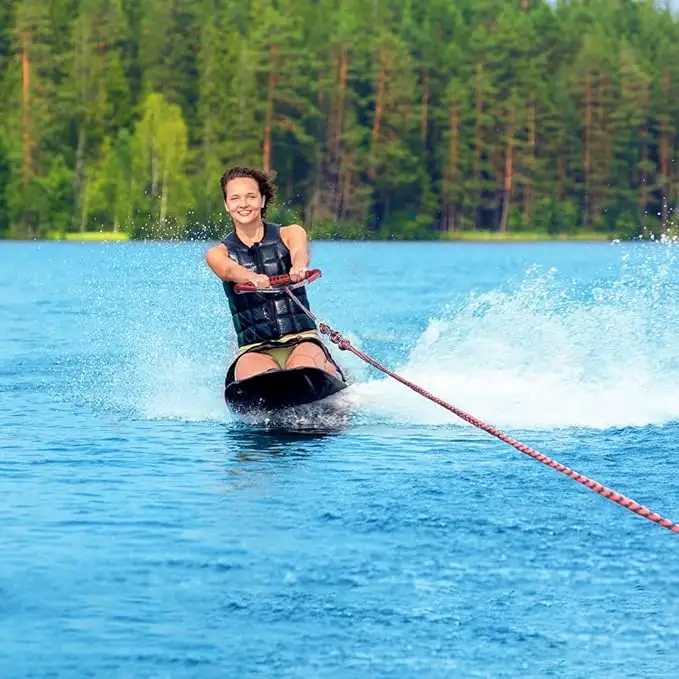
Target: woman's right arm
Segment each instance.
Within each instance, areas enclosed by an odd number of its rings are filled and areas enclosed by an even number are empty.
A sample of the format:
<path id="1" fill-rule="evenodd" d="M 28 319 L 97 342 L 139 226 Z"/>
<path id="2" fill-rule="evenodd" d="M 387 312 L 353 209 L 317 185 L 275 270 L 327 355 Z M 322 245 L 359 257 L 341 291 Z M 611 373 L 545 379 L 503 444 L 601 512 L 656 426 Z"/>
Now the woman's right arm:
<path id="1" fill-rule="evenodd" d="M 229 257 L 228 250 L 225 244 L 221 243 L 210 248 L 207 252 L 205 256 L 206 263 L 219 278 L 225 281 L 236 283 L 251 283 L 258 287 L 269 287 L 270 283 L 267 276 L 254 272 L 238 264 Z"/>

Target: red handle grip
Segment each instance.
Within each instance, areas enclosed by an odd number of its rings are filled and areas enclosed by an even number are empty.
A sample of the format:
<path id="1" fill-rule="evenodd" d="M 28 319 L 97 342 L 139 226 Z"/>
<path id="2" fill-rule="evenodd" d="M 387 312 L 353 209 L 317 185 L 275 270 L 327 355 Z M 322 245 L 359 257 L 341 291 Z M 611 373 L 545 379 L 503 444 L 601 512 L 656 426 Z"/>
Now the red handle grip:
<path id="1" fill-rule="evenodd" d="M 305 279 L 297 283 L 292 283 L 289 274 L 285 274 L 269 277 L 270 283 L 270 288 L 257 288 L 253 283 L 239 283 L 234 286 L 234 289 L 237 294 L 248 292 L 256 292 L 271 291 L 276 288 L 282 287 L 290 284 L 297 285 L 302 282 L 306 283 L 310 283 L 318 279 L 321 275 L 321 269 L 312 269 L 307 271 Z"/>

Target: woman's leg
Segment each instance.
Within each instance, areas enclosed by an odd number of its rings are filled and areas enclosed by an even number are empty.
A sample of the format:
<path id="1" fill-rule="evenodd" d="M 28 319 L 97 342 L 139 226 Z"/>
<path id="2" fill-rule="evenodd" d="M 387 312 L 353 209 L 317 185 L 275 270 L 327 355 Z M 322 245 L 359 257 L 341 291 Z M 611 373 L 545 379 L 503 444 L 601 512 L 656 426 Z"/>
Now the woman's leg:
<path id="1" fill-rule="evenodd" d="M 285 368 L 293 368 L 305 366 L 317 367 L 335 376 L 340 377 L 337 367 L 333 362 L 329 360 L 323 348 L 316 343 L 311 341 L 304 341 L 293 348 L 285 363 Z"/>
<path id="2" fill-rule="evenodd" d="M 280 370 L 280 366 L 276 360 L 267 354 L 252 351 L 244 354 L 238 359 L 235 368 L 235 380 L 241 380 L 272 369 L 276 370 Z"/>

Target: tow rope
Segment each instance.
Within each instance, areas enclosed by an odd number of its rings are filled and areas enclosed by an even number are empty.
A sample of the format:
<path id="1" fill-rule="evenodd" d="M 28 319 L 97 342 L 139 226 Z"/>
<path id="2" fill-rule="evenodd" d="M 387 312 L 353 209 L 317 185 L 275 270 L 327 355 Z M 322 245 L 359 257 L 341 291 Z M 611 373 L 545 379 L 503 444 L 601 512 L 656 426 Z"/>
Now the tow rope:
<path id="1" fill-rule="evenodd" d="M 443 400 L 417 385 L 387 368 L 371 357 L 353 346 L 350 341 L 325 323 L 321 321 L 293 295 L 289 287 L 281 287 L 290 299 L 311 319 L 317 323 L 319 331 L 341 350 L 350 352 L 360 359 L 424 397 L 451 412 L 458 417 L 504 442 L 541 463 L 569 477 L 610 501 L 674 533 L 679 533 L 679 525 L 631 499 L 537 451 L 468 413 Z M 309 279 L 313 274 L 314 280 L 321 274 L 316 270 L 309 272 Z"/>

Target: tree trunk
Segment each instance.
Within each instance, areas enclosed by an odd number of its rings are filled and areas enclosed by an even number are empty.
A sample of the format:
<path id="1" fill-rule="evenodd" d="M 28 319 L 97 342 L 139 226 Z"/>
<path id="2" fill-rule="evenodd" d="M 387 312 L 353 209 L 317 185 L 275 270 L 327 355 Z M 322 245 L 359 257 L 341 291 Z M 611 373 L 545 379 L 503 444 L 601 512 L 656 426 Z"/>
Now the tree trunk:
<path id="1" fill-rule="evenodd" d="M 341 193 L 342 197 L 342 201 L 339 215 L 340 221 L 346 220 L 350 207 L 351 182 L 352 174 L 350 169 L 345 169 L 342 184 L 342 189 Z M 345 168 L 347 164 L 345 161 Z"/>
<path id="2" fill-rule="evenodd" d="M 369 176 L 371 180 L 375 180 L 376 171 L 375 152 L 379 138 L 384 104 L 386 80 L 386 57 L 384 53 L 384 48 L 381 48 L 379 58 L 379 68 L 377 88 L 375 103 L 375 111 L 371 135 L 371 155 L 369 171 Z"/>
<path id="3" fill-rule="evenodd" d="M 130 232 L 132 229 L 131 227 L 133 218 L 134 210 L 134 205 L 133 201 L 129 199 L 129 197 L 134 195 L 136 190 L 136 182 L 131 178 L 128 186 L 128 210 L 126 218 L 126 223 Z"/>
<path id="4" fill-rule="evenodd" d="M 659 154 L 662 198 L 661 196 L 662 207 L 661 209 L 662 227 L 665 231 L 668 223 L 669 215 L 668 204 L 670 199 L 671 187 L 671 177 L 669 164 L 671 153 L 671 141 L 672 137 L 669 128 L 669 123 L 668 116 L 664 114 L 660 122 L 660 131 Z M 666 68 L 662 77 L 662 84 L 665 95 L 668 95 L 670 87 L 669 73 Z"/>
<path id="5" fill-rule="evenodd" d="M 157 150 L 152 141 L 151 160 L 151 195 L 154 200 L 157 198 L 158 186 L 158 155 Z"/>
<path id="6" fill-rule="evenodd" d="M 347 82 L 348 64 L 348 55 L 346 45 L 342 44 L 340 48 L 338 71 L 338 90 L 337 94 L 338 98 L 336 117 L 334 146 L 335 152 L 335 156 L 339 163 L 339 173 L 337 178 L 335 207 L 334 214 L 336 219 L 342 220 L 346 210 L 347 197 L 345 191 L 347 185 L 343 179 L 348 172 L 346 168 L 346 160 L 343 150 L 342 139 Z"/>
<path id="7" fill-rule="evenodd" d="M 648 156 L 648 145 L 646 142 L 642 148 L 641 159 L 641 168 L 639 180 L 638 209 L 639 207 L 639 222 L 643 225 L 645 215 L 646 215 L 648 204 L 648 174 L 645 167 Z M 648 133 L 646 126 L 645 125 L 640 134 L 643 139 L 647 139 Z"/>
<path id="8" fill-rule="evenodd" d="M 346 97 L 347 74 L 348 68 L 348 57 L 346 45 L 342 44 L 340 50 L 338 80 L 338 96 L 337 119 L 335 131 L 336 136 L 335 139 L 336 148 L 339 154 L 341 146 L 341 141 L 343 129 L 344 110 Z"/>
<path id="9" fill-rule="evenodd" d="M 668 208 L 668 201 L 671 188 L 670 184 L 669 155 L 670 140 L 667 132 L 664 128 L 661 133 L 659 149 L 660 161 L 661 185 L 662 197 L 661 195 L 662 208 L 662 212 L 661 216 L 663 229 L 666 229 L 669 217 Z"/>
<path id="10" fill-rule="evenodd" d="M 269 70 L 267 86 L 267 99 L 265 119 L 262 167 L 265 172 L 269 172 L 271 165 L 272 132 L 274 105 L 274 95 L 277 82 L 277 45 L 271 45 L 269 55 Z"/>
<path id="11" fill-rule="evenodd" d="M 528 224 L 531 218 L 532 212 L 533 183 L 534 179 L 535 163 L 536 135 L 536 102 L 535 97 L 533 94 L 528 110 L 528 169 L 524 191 L 523 217 L 524 223 Z"/>
<path id="12" fill-rule="evenodd" d="M 81 193 L 83 184 L 84 166 L 84 159 L 86 139 L 85 123 L 81 123 L 78 132 L 78 140 L 76 154 L 76 165 L 73 180 L 73 195 L 74 193 L 73 206 L 72 230 L 75 230 L 77 218 L 78 208 L 81 203 Z M 80 231 L 84 232 L 83 220 L 81 216 L 80 225 Z"/>
<path id="13" fill-rule="evenodd" d="M 499 229 L 502 232 L 506 232 L 508 222 L 511 196 L 513 175 L 513 161 L 515 122 L 515 113 L 513 109 L 510 114 L 507 136 L 507 142 L 505 152 L 504 175 L 503 198 L 502 211 Z"/>
<path id="14" fill-rule="evenodd" d="M 566 151 L 565 147 L 566 143 L 566 125 L 563 114 L 561 116 L 559 128 L 558 165 L 557 188 L 556 196 L 558 201 L 563 202 L 565 195 L 567 164 Z"/>
<path id="15" fill-rule="evenodd" d="M 86 189 L 83 193 L 83 198 L 81 212 L 80 224 L 79 229 L 81 233 L 85 233 L 89 214 L 89 195 Z"/>
<path id="16" fill-rule="evenodd" d="M 609 77 L 601 76 L 599 83 L 598 96 L 598 104 L 599 122 L 597 128 L 597 133 L 601 143 L 601 148 L 593 155 L 600 160 L 597 166 L 597 173 L 593 180 L 598 180 L 592 193 L 592 214 L 599 218 L 605 203 L 605 188 L 609 183 L 611 160 L 613 153 L 613 134 L 608 124 L 606 105 L 607 87 L 612 85 Z"/>
<path id="17" fill-rule="evenodd" d="M 483 103 L 483 90 L 481 80 L 482 80 L 483 66 L 478 63 L 476 71 L 475 114 L 474 153 L 474 178 L 476 186 L 475 192 L 474 219 L 473 228 L 476 228 L 476 218 L 481 198 L 481 170 L 480 166 L 481 154 L 482 133 L 483 129 L 482 123 Z"/>
<path id="18" fill-rule="evenodd" d="M 167 215 L 168 193 L 168 169 L 169 163 L 166 157 L 164 164 L 161 193 L 161 199 L 160 216 L 159 220 L 161 225 L 165 224 Z"/>
<path id="19" fill-rule="evenodd" d="M 307 205 L 305 217 L 305 221 L 312 223 L 319 211 L 321 199 L 321 177 L 323 169 L 323 158 L 324 156 L 322 144 L 318 143 L 316 147 L 315 170 L 313 178 L 313 187 L 311 193 L 311 197 Z M 317 105 L 319 112 L 323 112 L 324 100 L 324 92 L 322 88 L 319 88 L 317 96 Z M 321 70 L 318 75 L 318 82 L 323 82 L 323 74 Z M 318 140 L 322 138 L 319 130 Z"/>
<path id="20" fill-rule="evenodd" d="M 30 36 L 27 30 L 22 33 L 22 48 L 21 55 L 22 77 L 22 121 L 23 125 L 22 148 L 23 167 L 22 168 L 22 182 L 25 190 L 32 174 L 32 148 L 33 144 L 30 105 L 30 60 L 29 56 Z"/>
<path id="21" fill-rule="evenodd" d="M 423 149 L 426 149 L 426 145 L 428 132 L 428 119 L 429 97 L 429 69 L 425 67 L 423 75 L 423 88 L 421 104 L 421 132 L 420 130 L 421 141 Z"/>
<path id="22" fill-rule="evenodd" d="M 460 115 L 459 102 L 454 96 L 451 105 L 449 120 L 449 135 L 448 164 L 446 170 L 444 185 L 445 186 L 444 223 L 444 231 L 456 231 L 457 227 L 455 217 L 455 210 L 452 199 L 451 194 L 452 187 L 459 182 L 459 154 L 458 150 L 459 140 L 459 121 Z"/>
<path id="23" fill-rule="evenodd" d="M 591 77 L 588 73 L 586 81 L 585 108 L 584 121 L 585 125 L 584 136 L 584 156 L 583 160 L 584 182 L 583 211 L 583 217 L 582 222 L 587 226 L 590 222 L 590 172 L 592 133 L 592 88 Z"/>

